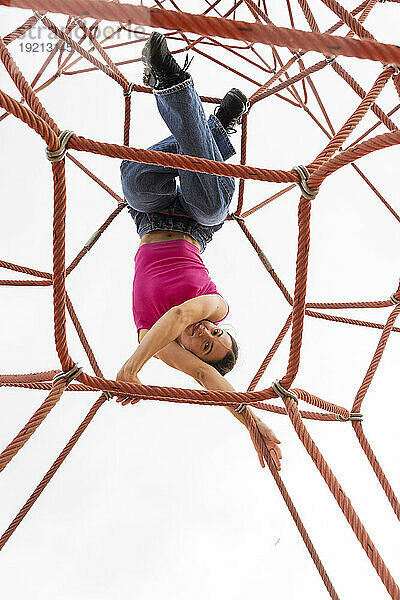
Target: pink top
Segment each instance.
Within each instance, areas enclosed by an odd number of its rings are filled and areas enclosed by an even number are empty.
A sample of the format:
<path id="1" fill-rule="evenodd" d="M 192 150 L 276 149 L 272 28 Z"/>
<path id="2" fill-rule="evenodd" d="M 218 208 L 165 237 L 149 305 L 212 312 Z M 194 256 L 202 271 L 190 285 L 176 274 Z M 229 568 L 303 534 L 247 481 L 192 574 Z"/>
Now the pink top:
<path id="1" fill-rule="evenodd" d="M 153 324 L 172 307 L 179 305 L 189 299 L 208 294 L 219 294 L 201 258 L 199 249 L 193 244 L 183 239 L 148 243 L 140 246 L 135 257 L 135 273 L 133 283 L 133 316 L 138 331 L 143 328 L 150 329 Z"/>

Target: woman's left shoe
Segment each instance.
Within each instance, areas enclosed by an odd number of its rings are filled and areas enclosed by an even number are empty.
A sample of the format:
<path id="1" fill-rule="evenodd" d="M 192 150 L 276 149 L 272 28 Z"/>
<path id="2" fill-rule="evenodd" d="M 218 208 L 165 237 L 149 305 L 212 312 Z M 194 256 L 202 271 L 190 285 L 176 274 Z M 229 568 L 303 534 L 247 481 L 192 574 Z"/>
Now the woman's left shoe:
<path id="1" fill-rule="evenodd" d="M 144 84 L 149 86 L 154 89 L 159 90 L 168 88 L 176 85 L 191 77 L 187 71 L 189 64 L 186 57 L 185 66 L 181 68 L 170 52 L 164 35 L 158 32 L 153 32 L 144 46 L 142 53 L 142 61 L 145 66 L 143 80 Z"/>

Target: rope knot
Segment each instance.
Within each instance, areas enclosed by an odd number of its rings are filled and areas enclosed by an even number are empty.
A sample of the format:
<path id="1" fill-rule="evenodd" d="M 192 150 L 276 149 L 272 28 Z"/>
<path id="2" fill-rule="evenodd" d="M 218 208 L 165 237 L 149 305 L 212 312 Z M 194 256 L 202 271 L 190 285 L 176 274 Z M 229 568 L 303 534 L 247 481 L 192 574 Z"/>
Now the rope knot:
<path id="1" fill-rule="evenodd" d="M 58 139 L 59 139 L 60 146 L 55 150 L 50 150 L 47 146 L 46 151 L 46 156 L 50 162 L 58 162 L 64 159 L 67 149 L 67 145 L 72 136 L 75 135 L 75 132 L 66 130 L 61 132 Z"/>
<path id="2" fill-rule="evenodd" d="M 307 181 L 310 176 L 309 170 L 303 165 L 292 167 L 292 171 L 295 171 L 299 177 L 299 181 L 298 183 L 301 189 L 302 194 L 305 198 L 309 200 L 313 200 L 319 192 L 319 187 L 315 190 L 311 189 L 308 184 Z"/>
<path id="3" fill-rule="evenodd" d="M 283 400 L 286 396 L 294 400 L 297 405 L 298 403 L 298 399 L 296 395 L 292 392 L 288 390 L 285 389 L 281 384 L 279 380 L 276 380 L 276 381 L 272 383 L 272 388 L 277 395 L 278 396 L 280 396 Z"/>
<path id="4" fill-rule="evenodd" d="M 64 381 L 65 383 L 65 388 L 77 377 L 83 372 L 83 369 L 80 367 L 75 363 L 74 365 L 69 371 L 65 372 L 61 372 L 56 375 L 53 379 L 53 386 L 57 383 Z"/>

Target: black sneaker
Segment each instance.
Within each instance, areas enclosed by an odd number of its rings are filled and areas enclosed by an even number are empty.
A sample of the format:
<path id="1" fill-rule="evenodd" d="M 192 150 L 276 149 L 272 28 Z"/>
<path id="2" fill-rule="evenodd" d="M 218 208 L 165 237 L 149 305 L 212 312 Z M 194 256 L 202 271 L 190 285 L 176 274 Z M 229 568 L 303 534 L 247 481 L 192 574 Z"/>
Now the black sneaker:
<path id="1" fill-rule="evenodd" d="M 185 64 L 182 69 L 173 57 L 168 48 L 166 40 L 164 35 L 158 32 L 153 32 L 144 46 L 142 53 L 142 61 L 145 66 L 143 80 L 144 84 L 149 86 L 154 89 L 158 90 L 168 88 L 178 84 L 190 77 L 187 69 L 190 63 L 186 58 Z"/>
<path id="2" fill-rule="evenodd" d="M 249 110 L 250 104 L 246 96 L 237 88 L 232 88 L 224 97 L 215 111 L 216 118 L 218 118 L 228 134 L 235 133 L 237 130 L 233 128 L 242 122 L 242 118 Z"/>

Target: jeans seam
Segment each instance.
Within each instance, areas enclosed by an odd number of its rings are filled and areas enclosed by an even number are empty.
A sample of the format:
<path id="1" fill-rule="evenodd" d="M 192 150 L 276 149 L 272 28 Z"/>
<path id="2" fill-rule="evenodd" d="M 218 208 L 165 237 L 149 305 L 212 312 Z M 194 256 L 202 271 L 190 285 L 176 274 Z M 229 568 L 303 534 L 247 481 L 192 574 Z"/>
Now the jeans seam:
<path id="1" fill-rule="evenodd" d="M 220 177 L 219 182 L 220 180 L 221 185 L 225 190 L 228 195 L 231 195 L 230 202 L 232 201 L 232 200 L 234 189 L 232 193 L 230 191 L 225 181 L 225 176 L 218 176 Z"/>
<path id="2" fill-rule="evenodd" d="M 236 154 L 236 151 L 233 146 L 230 140 L 227 132 L 218 118 L 215 114 L 210 115 L 211 118 L 213 123 L 220 132 L 222 134 L 223 138 L 226 143 L 228 148 L 232 155 Z"/>
<path id="3" fill-rule="evenodd" d="M 229 194 L 229 191 L 224 181 L 221 179 L 220 181 L 221 185 L 225 190 L 225 192 Z"/>

